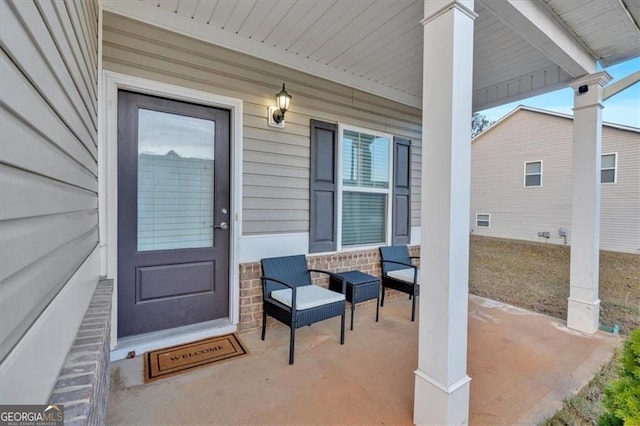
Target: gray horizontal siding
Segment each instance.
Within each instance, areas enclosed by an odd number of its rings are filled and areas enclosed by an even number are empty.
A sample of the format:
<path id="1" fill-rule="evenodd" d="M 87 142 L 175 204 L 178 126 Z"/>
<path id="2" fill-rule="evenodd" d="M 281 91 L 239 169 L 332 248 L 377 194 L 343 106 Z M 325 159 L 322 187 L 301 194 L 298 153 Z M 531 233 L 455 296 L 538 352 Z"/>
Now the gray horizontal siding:
<path id="1" fill-rule="evenodd" d="M 82 99 L 70 74 L 60 54 L 49 54 L 58 50 L 35 3 L 28 1 L 9 2 L 3 13 L 4 25 L 13 29 L 3 34 L 3 43 L 5 50 L 9 52 L 13 62 L 22 70 L 28 74 L 30 82 L 48 104 L 60 115 L 64 118 L 65 123 L 84 145 L 95 156 L 97 152 L 95 120 L 83 106 Z M 20 21 L 29 22 L 29 27 L 20 25 Z"/>
<path id="2" fill-rule="evenodd" d="M 0 2 L 0 94 L 0 119 L 2 123 L 0 141 L 0 251 L 2 255 L 0 271 L 0 359 L 4 359 L 96 247 L 98 240 L 97 190 L 97 8 L 93 2 L 24 1 L 9 0 Z"/>
<path id="3" fill-rule="evenodd" d="M 0 242 L 0 250 L 3 260 L 0 264 L 0 281 L 4 280 L 21 270 L 26 268 L 36 259 L 40 259 L 53 252 L 70 240 L 94 228 L 97 220 L 97 213 L 95 209 L 35 217 L 26 219 L 8 220 L 4 221 L 2 227 L 2 238 Z"/>
<path id="4" fill-rule="evenodd" d="M 82 99 L 84 106 L 88 111 L 94 123 L 97 115 L 97 90 L 96 77 L 95 73 L 91 72 L 93 68 L 85 66 L 86 57 L 83 56 L 83 50 L 76 36 L 69 16 L 65 13 L 68 4 L 61 2 L 39 2 L 36 4 L 40 11 L 45 21 L 52 34 L 57 46 Z M 92 26 L 91 30 L 97 30 L 97 26 Z M 93 2 L 84 2 L 92 6 Z M 86 8 L 88 13 L 95 13 Z M 76 1 L 73 6 L 78 6 Z"/>
<path id="5" fill-rule="evenodd" d="M 474 142 L 472 149 L 472 179 L 471 224 L 475 234 L 538 241 L 537 232 L 549 231 L 554 242 L 563 242 L 558 233 L 560 227 L 570 228 L 571 214 L 571 120 L 527 111 L 520 111 Z M 524 187 L 524 162 L 543 161 L 542 187 Z M 476 227 L 475 216 L 478 212 L 491 214 L 491 228 Z"/>
<path id="6" fill-rule="evenodd" d="M 54 143 L 48 135 L 42 133 L 34 124 L 26 122 L 23 117 L 17 116 L 0 105 L 0 120 L 4 124 L 3 137 L 7 138 L 7 143 L 3 144 L 2 151 L 3 161 L 7 164 L 22 168 L 44 176 L 49 176 L 59 181 L 68 183 L 74 186 L 86 189 L 95 193 L 97 189 L 97 182 L 95 172 L 95 162 L 91 161 L 88 167 L 79 162 Z M 11 141 L 18 141 L 21 143 L 11 143 Z M 34 151 L 40 155 L 33 155 Z"/>
<path id="7" fill-rule="evenodd" d="M 103 65 L 105 69 L 231 97 L 243 99 L 243 234 L 260 234 L 309 231 L 309 177 L 310 119 L 338 122 L 391 133 L 413 140 L 414 158 L 420 158 L 421 115 L 419 110 L 271 63 L 109 13 L 105 13 L 103 32 Z M 273 129 L 267 126 L 266 113 L 283 81 L 293 96 L 292 109 L 286 114 L 286 129 Z M 419 222 L 419 201 L 415 202 L 420 191 L 420 163 L 413 161 L 413 196 L 412 222 L 416 227 Z"/>
<path id="8" fill-rule="evenodd" d="M 49 142 L 68 154 L 68 156 L 77 161 L 97 176 L 97 164 L 95 160 L 95 155 L 71 130 L 66 123 L 31 84 L 27 76 L 8 58 L 3 53 L 0 57 L 0 71 L 3 77 L 0 81 L 0 87 L 2 91 L 2 108 L 12 112 L 15 118 L 23 121 L 42 136 L 49 139 Z M 3 139 L 3 147 L 10 143 L 11 139 Z"/>
<path id="9" fill-rule="evenodd" d="M 573 121 L 567 118 L 523 110 L 516 113 L 474 141 L 472 146 L 471 227 L 475 234 L 481 235 L 564 244 L 564 240 L 559 234 L 559 228 L 564 227 L 569 231 L 567 243 L 571 242 Z M 618 153 L 617 184 L 601 184 L 601 249 L 637 253 L 640 247 L 640 134 L 636 132 L 603 125 L 602 138 L 602 153 Z M 523 187 L 524 161 L 543 161 L 542 187 L 528 188 Z M 475 226 L 477 213 L 491 214 L 490 228 Z M 538 232 L 550 232 L 550 240 L 538 237 Z"/>
<path id="10" fill-rule="evenodd" d="M 5 354 L 16 344 L 50 302 L 87 258 L 90 252 L 95 248 L 98 236 L 97 224 L 89 230 L 65 242 L 43 257 L 32 262 L 26 267 L 2 281 L 3 293 L 0 303 L 0 320 L 4 326 L 0 329 L 0 353 Z"/>
<path id="11" fill-rule="evenodd" d="M 0 219 L 5 220 L 70 212 L 97 208 L 97 194 L 50 178 L 0 164 Z"/>
<path id="12" fill-rule="evenodd" d="M 640 254 L 640 133 L 627 131 L 605 126 L 603 130 L 603 153 L 617 153 L 617 182 L 613 184 L 603 184 L 601 188 L 601 248 L 607 250 L 614 250 Z"/>

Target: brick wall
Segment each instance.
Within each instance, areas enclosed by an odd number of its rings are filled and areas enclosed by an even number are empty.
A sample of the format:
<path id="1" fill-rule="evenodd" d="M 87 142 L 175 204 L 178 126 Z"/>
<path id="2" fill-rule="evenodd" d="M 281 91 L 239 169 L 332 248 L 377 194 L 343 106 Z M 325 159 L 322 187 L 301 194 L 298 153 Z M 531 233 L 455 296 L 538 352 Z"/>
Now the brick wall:
<path id="1" fill-rule="evenodd" d="M 252 330 L 262 326 L 262 286 L 260 278 L 262 274 L 260 262 L 240 263 L 240 316 L 238 328 L 241 332 Z M 381 273 L 379 250 L 375 248 L 366 250 L 342 252 L 324 255 L 307 255 L 307 262 L 310 269 L 321 269 L 333 272 L 341 272 L 351 270 L 358 270 L 379 277 Z M 324 276 L 314 278 L 314 283 L 326 287 L 328 286 L 328 278 Z M 410 246 L 410 256 L 419 256 L 419 246 Z M 385 297 L 392 297 L 401 294 L 393 290 L 387 290 Z"/>
<path id="2" fill-rule="evenodd" d="M 111 310 L 111 302 L 113 290 L 113 280 L 101 280 L 98 285 L 83 319 L 73 344 L 61 369 L 48 403 L 64 405 L 65 425 L 101 425 L 105 424 L 109 386 L 109 369 Z"/>

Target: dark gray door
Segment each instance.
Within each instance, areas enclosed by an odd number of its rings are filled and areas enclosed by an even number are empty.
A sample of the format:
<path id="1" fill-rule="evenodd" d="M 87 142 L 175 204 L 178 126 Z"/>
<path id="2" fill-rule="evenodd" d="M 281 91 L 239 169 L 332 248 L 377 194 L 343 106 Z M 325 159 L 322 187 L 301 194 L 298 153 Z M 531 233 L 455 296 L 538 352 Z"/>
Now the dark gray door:
<path id="1" fill-rule="evenodd" d="M 229 317 L 229 229 L 230 221 L 229 111 L 205 106 L 123 91 L 119 91 L 118 100 L 118 337 L 124 337 Z"/>

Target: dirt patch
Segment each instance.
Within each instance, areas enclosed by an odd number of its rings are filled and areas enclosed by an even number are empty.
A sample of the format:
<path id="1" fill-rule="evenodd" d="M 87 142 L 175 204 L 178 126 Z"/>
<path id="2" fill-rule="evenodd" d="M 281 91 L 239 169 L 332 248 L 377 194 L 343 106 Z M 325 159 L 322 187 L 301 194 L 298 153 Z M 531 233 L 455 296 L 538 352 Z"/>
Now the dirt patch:
<path id="1" fill-rule="evenodd" d="M 470 253 L 470 278 L 469 289 L 471 293 L 542 313 L 566 320 L 569 292 L 570 247 L 566 246 L 489 237 L 471 236 Z M 605 251 L 600 252 L 600 274 L 601 324 L 609 326 L 619 325 L 623 334 L 627 334 L 630 330 L 640 327 L 640 255 Z"/>

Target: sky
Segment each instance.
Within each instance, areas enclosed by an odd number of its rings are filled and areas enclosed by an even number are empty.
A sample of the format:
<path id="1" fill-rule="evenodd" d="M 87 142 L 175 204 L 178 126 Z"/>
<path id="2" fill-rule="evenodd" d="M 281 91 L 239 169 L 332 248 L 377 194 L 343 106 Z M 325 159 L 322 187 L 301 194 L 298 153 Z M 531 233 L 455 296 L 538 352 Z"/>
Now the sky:
<path id="1" fill-rule="evenodd" d="M 573 101 L 573 89 L 566 88 L 549 93 L 532 97 L 478 112 L 483 115 L 491 121 L 496 121 L 520 105 L 538 108 L 572 115 Z M 604 101 L 603 121 L 640 128 L 640 82 Z M 618 64 L 605 69 L 613 78 L 612 83 L 636 71 L 640 71 L 640 57 Z"/>

